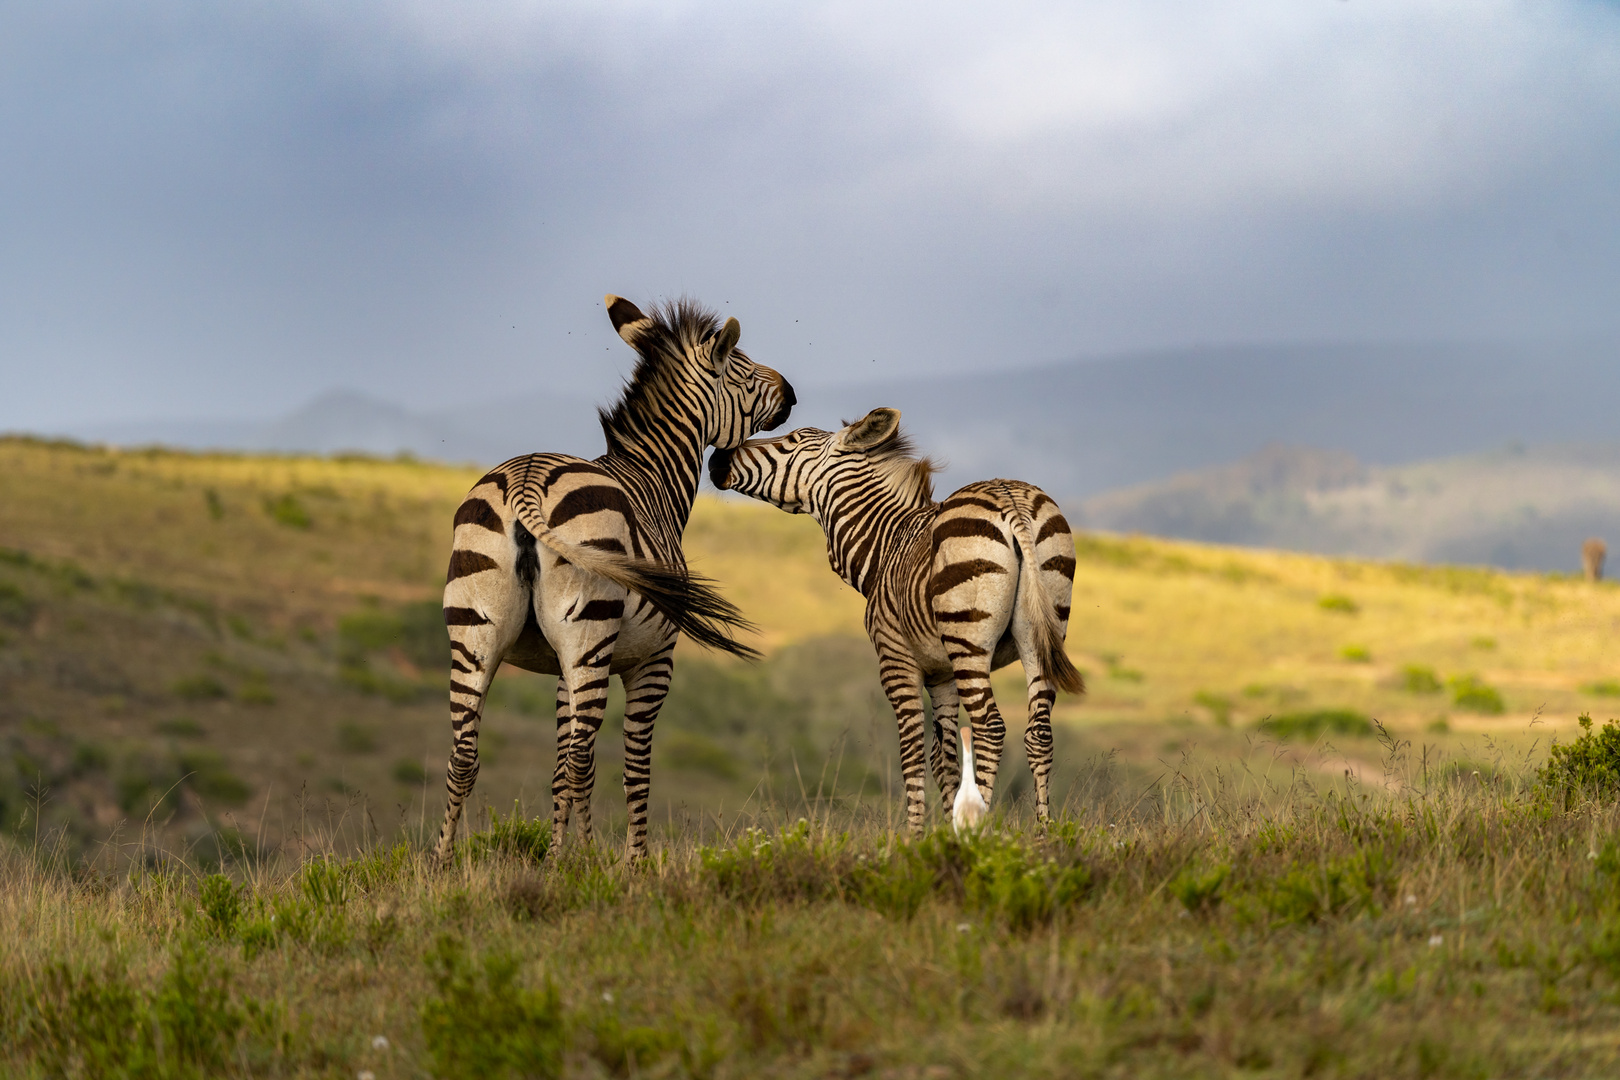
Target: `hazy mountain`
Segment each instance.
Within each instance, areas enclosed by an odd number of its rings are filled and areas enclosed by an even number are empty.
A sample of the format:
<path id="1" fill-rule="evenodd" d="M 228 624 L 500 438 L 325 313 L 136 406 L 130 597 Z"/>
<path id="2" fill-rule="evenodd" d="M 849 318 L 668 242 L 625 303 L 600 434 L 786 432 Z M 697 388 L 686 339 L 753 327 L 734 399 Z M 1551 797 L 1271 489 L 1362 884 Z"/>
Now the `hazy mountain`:
<path id="1" fill-rule="evenodd" d="M 1345 451 L 1363 462 L 1387 465 L 1478 452 L 1513 441 L 1529 444 L 1609 441 L 1620 436 L 1615 404 L 1620 401 L 1620 351 L 1613 344 L 1492 346 L 1451 345 L 1331 345 L 1201 349 L 1049 365 L 988 378 L 947 374 L 933 379 L 803 388 L 793 422 L 827 427 L 881 404 L 897 407 L 922 448 L 949 460 L 942 490 L 998 474 L 1031 480 L 1061 498 L 1084 497 L 1242 458 L 1273 442 Z"/>
<path id="2" fill-rule="evenodd" d="M 974 479 L 1009 475 L 1038 483 L 1069 506 L 1080 505 L 1095 525 L 1206 539 L 1349 553 L 1565 568 L 1580 534 L 1608 531 L 1614 498 L 1604 452 L 1567 449 L 1478 455 L 1506 444 L 1606 443 L 1620 436 L 1613 414 L 1620 397 L 1620 349 L 1590 345 L 1324 345 L 1194 349 L 1045 365 L 990 377 L 947 373 L 927 378 L 817 385 L 813 372 L 790 372 L 800 395 L 791 423 L 829 428 L 879 405 L 897 406 L 920 447 L 949 465 L 937 484 L 941 494 Z M 553 449 L 592 457 L 604 449 L 593 401 L 539 392 L 420 414 L 358 392 L 331 392 L 272 424 L 201 420 L 110 425 L 67 433 L 108 442 L 311 452 L 354 450 L 491 464 L 522 452 Z M 1320 450 L 1261 450 L 1272 443 Z"/>
<path id="3" fill-rule="evenodd" d="M 268 423 L 212 421 L 154 421 L 92 426 L 71 434 L 97 441 L 123 445 L 155 443 L 180 447 L 316 453 L 355 451 L 387 456 L 406 451 L 423 458 L 493 464 L 518 454 L 538 450 L 556 450 L 594 458 L 606 448 L 593 403 L 586 399 L 540 392 L 465 407 L 418 413 L 355 391 L 343 390 L 327 393 L 284 417 Z"/>
<path id="4" fill-rule="evenodd" d="M 1578 571 L 1581 541 L 1596 534 L 1620 545 L 1620 444 L 1537 447 L 1510 446 L 1486 453 L 1397 466 L 1364 466 L 1345 453 L 1273 445 L 1244 460 L 1094 497 L 1082 503 L 1072 517 L 1090 527 L 1229 543 L 1427 562 L 1483 563 L 1512 568 Z"/>

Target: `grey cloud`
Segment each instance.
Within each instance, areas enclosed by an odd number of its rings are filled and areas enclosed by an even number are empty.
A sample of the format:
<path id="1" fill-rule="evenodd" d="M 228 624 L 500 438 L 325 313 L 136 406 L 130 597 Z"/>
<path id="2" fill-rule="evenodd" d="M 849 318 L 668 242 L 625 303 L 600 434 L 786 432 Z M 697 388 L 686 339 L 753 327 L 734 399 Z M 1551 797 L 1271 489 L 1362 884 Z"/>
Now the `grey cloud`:
<path id="1" fill-rule="evenodd" d="M 1216 341 L 1526 337 L 1620 332 L 1611 298 L 1620 282 L 1615 8 L 1601 4 L 1172 3 L 982 5 L 280 4 L 10 5 L 0 20 L 0 292 L 0 427 L 44 428 L 154 415 L 271 417 L 334 385 L 353 385 L 418 410 L 562 387 L 583 398 L 609 397 L 628 360 L 596 306 L 604 290 L 646 299 L 688 292 L 741 317 L 749 351 L 810 384 L 950 369 L 991 371 L 1084 353 Z"/>

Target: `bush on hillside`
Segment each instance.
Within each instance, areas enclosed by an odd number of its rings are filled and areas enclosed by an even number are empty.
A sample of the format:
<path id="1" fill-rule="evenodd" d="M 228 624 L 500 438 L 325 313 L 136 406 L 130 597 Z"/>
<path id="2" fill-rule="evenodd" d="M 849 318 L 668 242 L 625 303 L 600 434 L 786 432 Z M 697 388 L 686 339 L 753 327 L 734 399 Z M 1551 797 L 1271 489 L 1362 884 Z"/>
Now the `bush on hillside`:
<path id="1" fill-rule="evenodd" d="M 1426 694 L 1437 693 L 1442 689 L 1442 685 L 1432 668 L 1421 665 L 1406 665 L 1401 668 L 1398 678 L 1400 688 L 1409 693 L 1418 694 Z"/>
<path id="2" fill-rule="evenodd" d="M 1553 743 L 1547 761 L 1537 770 L 1537 781 L 1542 787 L 1563 792 L 1569 797 L 1582 792 L 1600 797 L 1620 793 L 1620 726 L 1611 720 L 1605 723 L 1600 731 L 1593 731 L 1594 724 L 1590 714 L 1584 713 L 1578 718 L 1583 734 L 1568 744 Z"/>
<path id="3" fill-rule="evenodd" d="M 1451 678 L 1447 684 L 1452 691 L 1454 705 L 1459 709 L 1486 715 L 1500 715 L 1505 709 L 1505 704 L 1499 691 L 1485 683 L 1477 675 L 1467 674 Z"/>
<path id="4" fill-rule="evenodd" d="M 1350 709 L 1319 709 L 1287 713 L 1261 720 L 1257 726 L 1262 731 L 1281 739 L 1312 740 L 1325 733 L 1355 737 L 1367 737 L 1373 734 L 1372 722 L 1365 715 Z"/>

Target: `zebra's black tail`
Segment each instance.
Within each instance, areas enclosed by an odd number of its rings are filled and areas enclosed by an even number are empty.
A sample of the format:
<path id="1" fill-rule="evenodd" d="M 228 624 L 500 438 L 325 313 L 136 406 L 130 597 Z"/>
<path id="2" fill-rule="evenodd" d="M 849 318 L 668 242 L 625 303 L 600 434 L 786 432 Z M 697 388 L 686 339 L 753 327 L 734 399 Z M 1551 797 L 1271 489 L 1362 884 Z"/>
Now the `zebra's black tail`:
<path id="1" fill-rule="evenodd" d="M 760 652 L 735 640 L 736 631 L 753 632 L 758 628 L 743 616 L 739 609 L 719 594 L 710 578 L 659 562 L 570 543 L 556 536 L 545 522 L 519 512 L 525 527 L 543 544 L 578 567 L 597 574 L 644 597 L 682 633 L 704 647 L 723 651 L 747 660 L 761 660 Z"/>

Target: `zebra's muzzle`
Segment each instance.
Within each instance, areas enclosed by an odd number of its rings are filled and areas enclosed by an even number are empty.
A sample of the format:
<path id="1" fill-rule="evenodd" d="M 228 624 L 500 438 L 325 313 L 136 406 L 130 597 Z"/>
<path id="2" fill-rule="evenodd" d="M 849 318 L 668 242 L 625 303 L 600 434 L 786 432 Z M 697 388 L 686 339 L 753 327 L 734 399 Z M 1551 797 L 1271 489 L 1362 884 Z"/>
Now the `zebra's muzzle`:
<path id="1" fill-rule="evenodd" d="M 793 408 L 797 403 L 796 395 L 790 383 L 784 377 L 780 382 L 783 399 L 780 409 L 761 425 L 761 430 L 772 431 L 783 425 L 789 417 Z"/>
<path id="2" fill-rule="evenodd" d="M 715 487 L 721 490 L 725 490 L 729 488 L 731 463 L 734 450 L 731 448 L 716 448 L 709 459 L 709 476 Z"/>

